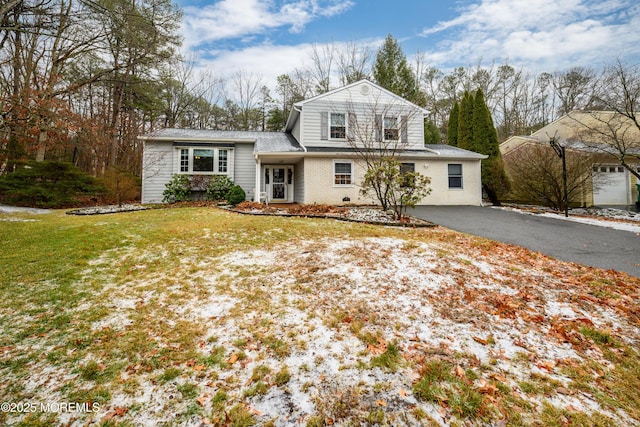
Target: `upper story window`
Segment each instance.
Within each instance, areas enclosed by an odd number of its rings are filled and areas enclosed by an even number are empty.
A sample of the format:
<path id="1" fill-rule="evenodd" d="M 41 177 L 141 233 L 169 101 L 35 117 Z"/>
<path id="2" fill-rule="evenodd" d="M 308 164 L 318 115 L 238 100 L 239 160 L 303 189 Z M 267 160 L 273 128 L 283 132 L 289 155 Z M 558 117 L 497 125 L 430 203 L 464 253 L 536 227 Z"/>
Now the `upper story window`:
<path id="1" fill-rule="evenodd" d="M 206 174 L 227 173 L 229 166 L 229 150 L 225 149 L 209 148 L 179 148 L 179 170 L 181 173 Z"/>
<path id="2" fill-rule="evenodd" d="M 346 118 L 344 113 L 329 113 L 329 133 L 330 139 L 346 139 Z"/>
<path id="3" fill-rule="evenodd" d="M 395 141 L 399 140 L 399 122 L 398 117 L 389 116 L 385 116 L 383 122 L 383 135 L 385 141 Z"/>
<path id="4" fill-rule="evenodd" d="M 449 189 L 463 189 L 463 183 L 462 164 L 448 164 L 448 173 Z"/>

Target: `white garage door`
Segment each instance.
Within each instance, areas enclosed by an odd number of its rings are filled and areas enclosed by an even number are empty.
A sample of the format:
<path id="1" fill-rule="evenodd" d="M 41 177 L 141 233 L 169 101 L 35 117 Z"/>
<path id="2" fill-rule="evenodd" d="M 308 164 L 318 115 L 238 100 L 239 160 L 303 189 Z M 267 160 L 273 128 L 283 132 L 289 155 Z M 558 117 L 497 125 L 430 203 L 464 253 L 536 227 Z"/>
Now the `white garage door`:
<path id="1" fill-rule="evenodd" d="M 622 166 L 616 165 L 603 165 L 594 168 L 595 173 L 593 178 L 594 188 L 594 205 L 598 206 L 607 205 L 626 205 L 629 203 L 628 190 L 628 184 L 629 180 L 627 171 Z"/>

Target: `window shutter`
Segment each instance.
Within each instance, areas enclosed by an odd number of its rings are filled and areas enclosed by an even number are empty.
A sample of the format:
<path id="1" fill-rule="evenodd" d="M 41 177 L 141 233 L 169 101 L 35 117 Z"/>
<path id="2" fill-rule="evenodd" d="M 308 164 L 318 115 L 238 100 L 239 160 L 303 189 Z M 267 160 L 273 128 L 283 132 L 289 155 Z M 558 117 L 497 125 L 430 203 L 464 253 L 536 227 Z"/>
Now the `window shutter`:
<path id="1" fill-rule="evenodd" d="M 376 113 L 375 118 L 375 142 L 382 141 L 382 116 Z"/>
<path id="2" fill-rule="evenodd" d="M 328 140 L 328 112 L 321 112 L 321 140 Z"/>
<path id="3" fill-rule="evenodd" d="M 408 116 L 404 115 L 405 116 L 401 116 L 400 120 L 401 124 L 401 142 L 404 143 L 408 143 Z"/>
<path id="4" fill-rule="evenodd" d="M 347 137 L 348 141 L 355 141 L 355 135 L 357 118 L 355 113 L 350 112 L 349 114 L 348 112 L 348 118 Z"/>

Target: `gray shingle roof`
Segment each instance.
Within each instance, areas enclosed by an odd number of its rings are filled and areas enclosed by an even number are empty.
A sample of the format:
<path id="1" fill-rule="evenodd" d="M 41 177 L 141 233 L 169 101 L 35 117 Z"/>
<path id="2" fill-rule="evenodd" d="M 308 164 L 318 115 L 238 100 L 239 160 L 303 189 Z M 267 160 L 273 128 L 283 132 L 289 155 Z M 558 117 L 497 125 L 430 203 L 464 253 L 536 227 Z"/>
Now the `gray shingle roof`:
<path id="1" fill-rule="evenodd" d="M 141 139 L 148 140 L 189 141 L 208 142 L 206 141 L 253 142 L 255 143 L 254 151 L 258 152 L 302 152 L 303 150 L 296 140 L 289 134 L 282 132 L 239 131 L 210 130 L 165 128 L 150 133 L 141 137 Z"/>
<path id="2" fill-rule="evenodd" d="M 429 145 L 423 150 L 406 150 L 401 152 L 401 157 L 429 158 L 433 159 L 440 158 L 465 159 L 471 160 L 482 159 L 486 158 L 486 156 L 481 154 L 447 145 L 439 144 L 435 144 L 433 145 Z M 308 147 L 307 148 L 308 153 L 354 153 L 354 148 L 309 147 Z"/>

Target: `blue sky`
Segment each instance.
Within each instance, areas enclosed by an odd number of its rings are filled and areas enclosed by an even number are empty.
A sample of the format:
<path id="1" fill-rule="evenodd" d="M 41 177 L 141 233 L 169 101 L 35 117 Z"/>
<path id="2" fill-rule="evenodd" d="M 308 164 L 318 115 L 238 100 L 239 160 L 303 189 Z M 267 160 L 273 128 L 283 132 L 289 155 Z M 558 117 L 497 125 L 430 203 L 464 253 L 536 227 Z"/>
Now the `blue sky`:
<path id="1" fill-rule="evenodd" d="M 198 67 L 205 68 L 222 77 L 227 77 L 240 70 L 262 76 L 265 83 L 272 85 L 276 76 L 311 64 L 308 53 L 313 43 L 319 48 L 331 43 L 337 50 L 351 42 L 370 45 L 375 50 L 389 32 L 398 40 L 411 63 L 419 50 L 424 56 L 425 62 L 446 72 L 454 67 L 507 62 L 535 73 L 543 71 L 553 72 L 577 65 L 599 67 L 618 58 L 637 63 L 640 56 L 640 2 L 632 0 L 391 0 L 177 0 L 184 13 L 182 31 L 184 39 L 183 52 L 195 60 Z"/>

